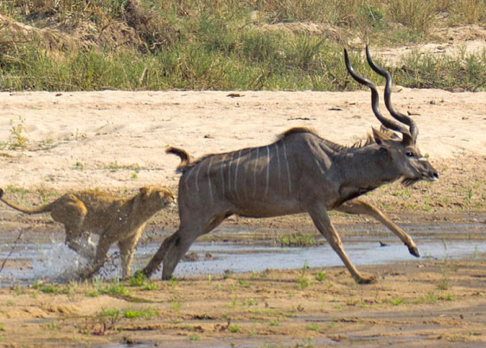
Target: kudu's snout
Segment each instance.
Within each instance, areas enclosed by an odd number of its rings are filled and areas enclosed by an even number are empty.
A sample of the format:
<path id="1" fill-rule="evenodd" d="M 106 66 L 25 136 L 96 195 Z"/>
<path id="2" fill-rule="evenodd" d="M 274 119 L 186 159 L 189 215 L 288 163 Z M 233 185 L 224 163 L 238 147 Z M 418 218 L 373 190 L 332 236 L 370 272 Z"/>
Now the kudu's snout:
<path id="1" fill-rule="evenodd" d="M 429 163 L 429 181 L 435 181 L 439 180 L 439 174 L 437 170 L 431 165 Z"/>
<path id="2" fill-rule="evenodd" d="M 425 180 L 433 182 L 439 180 L 439 174 L 437 170 L 435 170 L 431 165 L 430 168 L 427 173 L 424 173 L 423 176 Z"/>
<path id="3" fill-rule="evenodd" d="M 431 182 L 436 181 L 439 179 L 439 174 L 437 170 L 430 164 L 426 158 L 423 157 L 419 159 L 421 166 L 422 167 L 418 170 L 421 172 L 421 179 L 424 180 Z"/>

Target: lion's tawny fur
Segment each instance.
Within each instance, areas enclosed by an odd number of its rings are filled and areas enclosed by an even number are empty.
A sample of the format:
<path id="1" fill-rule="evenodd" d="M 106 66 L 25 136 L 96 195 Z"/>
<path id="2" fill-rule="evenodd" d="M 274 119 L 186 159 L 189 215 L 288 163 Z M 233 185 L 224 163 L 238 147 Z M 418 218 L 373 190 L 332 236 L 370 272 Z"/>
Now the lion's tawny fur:
<path id="1" fill-rule="evenodd" d="M 172 192 L 164 188 L 148 187 L 143 187 L 136 195 L 130 198 L 120 198 L 105 192 L 91 190 L 68 193 L 48 204 L 34 209 L 24 208 L 8 200 L 3 197 L 4 191 L 0 188 L 0 200 L 9 206 L 19 211 L 29 214 L 50 213 L 54 221 L 64 224 L 66 236 L 66 244 L 81 255 L 92 259 L 91 264 L 79 274 L 83 278 L 89 277 L 101 268 L 111 245 L 117 241 L 122 259 L 123 273 L 124 278 L 130 276 L 130 270 L 135 248 L 147 222 L 154 214 L 165 207 L 175 199 Z M 100 235 L 97 247 L 89 240 L 92 233 Z"/>

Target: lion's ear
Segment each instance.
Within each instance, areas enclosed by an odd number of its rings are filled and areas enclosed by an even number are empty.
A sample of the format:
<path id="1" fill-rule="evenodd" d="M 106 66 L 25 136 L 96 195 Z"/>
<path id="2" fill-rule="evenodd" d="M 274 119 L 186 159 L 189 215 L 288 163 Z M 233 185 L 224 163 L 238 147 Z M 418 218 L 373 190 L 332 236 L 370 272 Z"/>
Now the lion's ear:
<path id="1" fill-rule="evenodd" d="M 150 190 L 150 188 L 148 187 L 141 187 L 143 188 L 139 188 L 141 189 L 139 190 L 142 195 L 148 195 L 148 194 Z"/>

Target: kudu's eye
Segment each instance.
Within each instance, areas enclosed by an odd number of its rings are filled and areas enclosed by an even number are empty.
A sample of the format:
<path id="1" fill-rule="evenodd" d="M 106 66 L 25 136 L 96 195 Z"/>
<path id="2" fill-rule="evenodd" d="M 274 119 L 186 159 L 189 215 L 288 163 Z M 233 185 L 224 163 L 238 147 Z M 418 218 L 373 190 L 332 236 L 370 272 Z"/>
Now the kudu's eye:
<path id="1" fill-rule="evenodd" d="M 415 156 L 413 152 L 411 151 L 406 151 L 406 153 L 405 153 L 407 157 L 414 157 Z"/>

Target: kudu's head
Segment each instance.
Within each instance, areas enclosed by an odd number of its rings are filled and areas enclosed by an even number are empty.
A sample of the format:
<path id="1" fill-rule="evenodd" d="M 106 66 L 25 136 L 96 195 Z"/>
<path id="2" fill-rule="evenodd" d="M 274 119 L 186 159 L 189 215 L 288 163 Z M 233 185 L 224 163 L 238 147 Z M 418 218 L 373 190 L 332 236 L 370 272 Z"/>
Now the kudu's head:
<path id="1" fill-rule="evenodd" d="M 344 49 L 345 62 L 348 72 L 357 82 L 370 88 L 372 95 L 372 110 L 385 129 L 384 131 L 373 129 L 373 135 L 376 143 L 380 146 L 388 151 L 396 167 L 403 177 L 403 183 L 408 186 L 420 180 L 434 181 L 438 180 L 439 175 L 426 158 L 421 153 L 417 146 L 416 142 L 418 134 L 418 128 L 416 123 L 410 117 L 399 112 L 394 109 L 391 102 L 391 91 L 392 79 L 389 72 L 376 65 L 373 61 L 370 55 L 368 46 L 366 46 L 366 55 L 368 63 L 375 72 L 386 78 L 386 82 L 384 94 L 385 103 L 386 107 L 393 119 L 386 118 L 381 114 L 379 106 L 379 95 L 375 85 L 369 80 L 355 73 L 353 68 L 350 63 L 347 51 Z M 401 138 L 394 131 L 402 134 Z"/>

